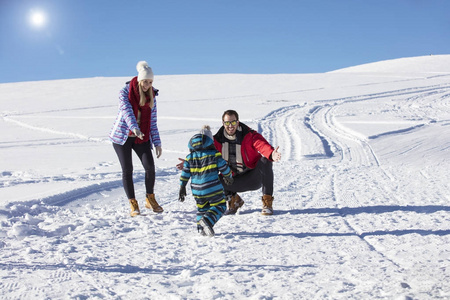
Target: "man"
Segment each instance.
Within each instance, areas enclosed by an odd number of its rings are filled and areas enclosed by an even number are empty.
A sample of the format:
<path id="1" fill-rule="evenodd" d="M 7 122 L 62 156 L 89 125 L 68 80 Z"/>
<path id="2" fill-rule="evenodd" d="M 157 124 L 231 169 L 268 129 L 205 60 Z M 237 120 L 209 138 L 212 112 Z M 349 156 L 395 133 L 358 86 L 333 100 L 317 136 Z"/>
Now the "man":
<path id="1" fill-rule="evenodd" d="M 274 179 L 272 165 L 273 161 L 277 162 L 281 159 L 281 155 L 278 151 L 278 146 L 275 150 L 263 136 L 239 121 L 239 116 L 237 112 L 233 110 L 226 110 L 222 116 L 222 121 L 223 125 L 214 136 L 214 143 L 217 150 L 222 153 L 222 157 L 227 161 L 233 173 L 234 182 L 230 185 L 223 184 L 226 196 L 229 196 L 228 208 L 225 214 L 234 214 L 245 203 L 237 193 L 255 190 L 262 188 L 262 198 L 263 208 L 261 213 L 264 215 L 273 215 L 273 210 L 272 206 L 273 198 L 273 185 Z"/>
<path id="2" fill-rule="evenodd" d="M 222 153 L 222 157 L 227 161 L 230 168 L 233 172 L 233 176 L 234 182 L 230 185 L 226 185 L 221 178 L 225 193 L 228 199 L 226 215 L 235 213 L 245 203 L 237 193 L 255 190 L 262 188 L 262 200 L 263 206 L 261 214 L 266 215 L 273 215 L 273 185 L 274 179 L 272 165 L 273 161 L 278 162 L 281 158 L 281 153 L 278 152 L 278 148 L 274 149 L 263 136 L 239 121 L 239 117 L 237 112 L 233 110 L 228 110 L 223 113 L 222 120 L 223 125 L 214 136 L 214 144 L 217 150 Z M 181 162 L 177 167 L 183 167 Z"/>

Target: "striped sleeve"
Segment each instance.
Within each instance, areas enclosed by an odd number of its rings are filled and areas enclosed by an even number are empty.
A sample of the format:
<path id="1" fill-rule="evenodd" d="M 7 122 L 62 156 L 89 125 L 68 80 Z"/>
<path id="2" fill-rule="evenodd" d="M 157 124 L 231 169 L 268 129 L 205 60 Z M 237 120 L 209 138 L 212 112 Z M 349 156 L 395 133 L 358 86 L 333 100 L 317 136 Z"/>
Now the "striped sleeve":
<path id="1" fill-rule="evenodd" d="M 128 98 L 129 90 L 129 83 L 119 92 L 119 105 L 118 114 L 115 121 L 110 133 L 109 139 L 114 143 L 122 145 L 127 141 L 129 131 L 134 129 L 139 128 L 130 102 Z"/>
<path id="2" fill-rule="evenodd" d="M 227 163 L 222 157 L 221 153 L 219 152 L 217 152 L 215 156 L 216 156 L 217 162 L 217 166 L 220 172 L 226 177 L 231 177 L 232 175 L 231 169 L 229 167 Z"/>
<path id="3" fill-rule="evenodd" d="M 180 185 L 185 186 L 186 186 L 191 176 L 189 160 L 189 156 L 188 158 L 187 156 L 184 162 L 182 171 L 180 177 Z"/>
<path id="4" fill-rule="evenodd" d="M 129 93 L 129 84 L 120 91 L 119 98 L 119 111 L 122 112 L 122 117 L 126 124 L 129 130 L 132 130 L 139 127 L 137 123 L 136 118 L 134 114 L 133 109 L 128 97 Z"/>
<path id="5" fill-rule="evenodd" d="M 150 130 L 151 140 L 154 146 L 161 146 L 161 141 L 157 124 L 157 106 L 156 97 L 154 97 L 154 105 L 152 110 L 151 111 L 151 119 Z"/>

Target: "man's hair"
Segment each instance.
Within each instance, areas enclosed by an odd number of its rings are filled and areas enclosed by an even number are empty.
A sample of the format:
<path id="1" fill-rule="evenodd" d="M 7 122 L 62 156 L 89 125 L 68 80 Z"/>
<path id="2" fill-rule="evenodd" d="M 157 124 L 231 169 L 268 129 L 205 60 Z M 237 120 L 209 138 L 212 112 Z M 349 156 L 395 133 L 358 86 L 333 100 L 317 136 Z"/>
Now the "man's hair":
<path id="1" fill-rule="evenodd" d="M 227 110 L 223 113 L 222 118 L 222 122 L 223 120 L 225 115 L 229 115 L 230 116 L 234 115 L 235 116 L 237 121 L 239 121 L 239 117 L 238 113 L 234 110 Z"/>

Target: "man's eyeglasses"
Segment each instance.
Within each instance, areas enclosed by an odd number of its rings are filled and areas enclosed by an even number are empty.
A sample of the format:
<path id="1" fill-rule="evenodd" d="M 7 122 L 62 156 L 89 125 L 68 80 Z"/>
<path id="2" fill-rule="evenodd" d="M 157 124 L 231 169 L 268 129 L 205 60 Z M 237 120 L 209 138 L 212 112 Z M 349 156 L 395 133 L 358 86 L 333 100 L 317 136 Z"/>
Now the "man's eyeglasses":
<path id="1" fill-rule="evenodd" d="M 238 121 L 236 120 L 232 120 L 234 121 L 225 121 L 222 123 L 226 126 L 231 126 L 229 125 L 236 126 Z"/>

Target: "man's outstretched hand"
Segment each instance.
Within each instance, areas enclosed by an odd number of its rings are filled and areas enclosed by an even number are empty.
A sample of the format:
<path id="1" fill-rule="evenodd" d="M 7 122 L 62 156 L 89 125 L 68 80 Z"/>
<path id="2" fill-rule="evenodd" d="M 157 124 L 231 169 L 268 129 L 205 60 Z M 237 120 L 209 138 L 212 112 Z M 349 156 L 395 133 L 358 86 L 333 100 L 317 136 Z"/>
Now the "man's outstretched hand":
<path id="1" fill-rule="evenodd" d="M 282 153 L 278 152 L 279 146 L 277 146 L 277 148 L 272 152 L 271 157 L 274 162 L 277 162 L 281 160 L 281 154 Z"/>
<path id="2" fill-rule="evenodd" d="M 180 163 L 176 165 L 176 167 L 178 170 L 182 170 L 183 168 L 184 163 L 185 159 L 179 158 L 177 158 L 181 161 Z"/>

